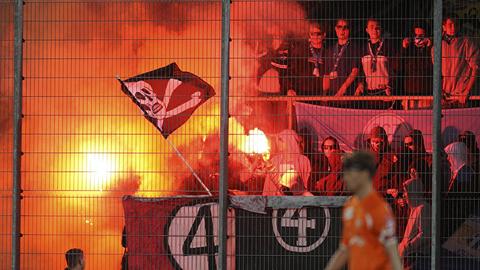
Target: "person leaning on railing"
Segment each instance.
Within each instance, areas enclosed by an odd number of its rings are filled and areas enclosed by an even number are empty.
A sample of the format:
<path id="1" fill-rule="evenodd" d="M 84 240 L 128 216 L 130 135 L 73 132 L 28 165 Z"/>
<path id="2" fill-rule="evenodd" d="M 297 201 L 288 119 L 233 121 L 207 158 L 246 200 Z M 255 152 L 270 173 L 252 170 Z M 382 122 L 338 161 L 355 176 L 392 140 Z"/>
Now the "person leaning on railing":
<path id="1" fill-rule="evenodd" d="M 326 88 L 324 79 L 326 71 L 325 68 L 325 49 L 326 27 L 322 23 L 314 21 L 309 24 L 309 35 L 308 42 L 300 42 L 294 45 L 291 54 L 291 64 L 289 73 L 292 79 L 292 88 L 286 93 L 290 96 L 323 96 Z"/>
<path id="2" fill-rule="evenodd" d="M 359 82 L 356 90 L 355 95 L 372 96 L 386 96 L 399 95 L 393 91 L 398 91 L 395 87 L 394 77 L 398 66 L 396 57 L 397 53 L 395 44 L 383 38 L 382 33 L 382 28 L 379 20 L 371 18 L 367 20 L 366 31 L 370 39 L 365 44 L 361 53 L 361 58 L 362 66 L 359 78 Z M 365 103 L 364 107 L 372 109 L 385 109 L 392 106 L 392 102 L 373 101 Z"/>
<path id="3" fill-rule="evenodd" d="M 401 71 L 401 76 L 403 79 L 403 88 L 405 96 L 428 96 L 432 95 L 432 90 L 433 62 L 431 61 L 432 41 L 427 35 L 426 25 L 422 22 L 415 22 L 413 26 L 413 37 L 405 38 L 402 43 L 402 47 L 400 51 Z M 423 100 L 406 100 L 402 103 L 404 108 L 427 108 L 431 106 L 431 101 Z"/>
<path id="4" fill-rule="evenodd" d="M 456 96 L 461 97 L 456 100 L 444 101 L 445 107 L 463 107 L 467 104 L 468 97 L 472 95 L 472 91 L 478 71 L 478 66 L 480 57 L 480 53 L 478 48 L 470 38 L 458 35 L 458 27 L 456 19 L 450 15 L 443 18 L 442 28 L 443 32 L 442 43 L 442 84 L 443 94 L 445 99 L 451 96 Z"/>

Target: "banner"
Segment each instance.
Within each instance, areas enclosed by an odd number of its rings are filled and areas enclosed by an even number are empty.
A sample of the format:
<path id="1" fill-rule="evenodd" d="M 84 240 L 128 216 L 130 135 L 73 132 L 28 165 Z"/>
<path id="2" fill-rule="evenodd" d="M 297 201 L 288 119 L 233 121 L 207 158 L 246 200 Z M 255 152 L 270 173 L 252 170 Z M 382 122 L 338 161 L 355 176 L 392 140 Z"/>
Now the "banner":
<path id="1" fill-rule="evenodd" d="M 293 208 L 283 208 L 289 198 L 273 200 L 269 203 L 267 197 L 255 196 L 247 196 L 234 199 L 228 211 L 228 238 L 227 242 L 228 256 L 228 269 L 273 269 L 277 270 L 298 269 L 322 269 L 338 246 L 340 234 L 341 206 L 344 200 L 339 197 L 325 200 L 336 201 L 334 205 L 325 203 L 323 207 L 320 197 L 315 198 L 318 204 L 290 204 Z M 128 196 L 123 199 L 125 217 L 128 270 L 161 269 L 212 270 L 217 268 L 218 258 L 218 204 L 216 200 L 204 197 L 147 199 Z"/>
<path id="2" fill-rule="evenodd" d="M 297 120 L 297 129 L 300 134 L 313 136 L 313 142 L 321 143 L 323 139 L 329 136 L 335 137 L 339 142 L 342 149 L 349 152 L 355 149 L 360 149 L 365 148 L 365 143 L 372 128 L 376 126 L 381 126 L 386 130 L 389 140 L 394 150 L 398 150 L 403 143 L 403 138 L 410 130 L 415 129 L 421 130 L 424 136 L 425 144 L 427 151 L 431 151 L 433 121 L 432 114 L 432 110 L 363 110 L 336 108 L 302 103 L 295 103 L 295 107 Z M 480 116 L 480 108 L 467 108 L 463 109 L 446 109 L 442 111 L 442 135 L 443 145 L 447 145 L 457 139 L 458 134 L 464 131 L 469 130 L 478 136 L 480 135 L 480 126 L 477 121 Z"/>

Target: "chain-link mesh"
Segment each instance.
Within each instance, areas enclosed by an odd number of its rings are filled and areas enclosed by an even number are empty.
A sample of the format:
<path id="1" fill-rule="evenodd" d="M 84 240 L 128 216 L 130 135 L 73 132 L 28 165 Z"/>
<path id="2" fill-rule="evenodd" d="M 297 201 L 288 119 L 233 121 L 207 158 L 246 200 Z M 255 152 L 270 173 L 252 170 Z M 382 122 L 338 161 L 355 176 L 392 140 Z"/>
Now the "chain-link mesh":
<path id="1" fill-rule="evenodd" d="M 431 257 L 432 208 L 440 210 L 441 266 L 445 269 L 477 269 L 479 264 L 479 185 L 480 153 L 477 144 L 480 91 L 477 68 L 480 62 L 479 9 L 477 1 L 444 1 L 442 45 L 433 43 L 433 1 L 231 1 L 230 17 L 223 18 L 231 28 L 230 40 L 229 75 L 228 193 L 230 206 L 227 212 L 227 269 L 318 269 L 324 267 L 342 241 L 348 244 L 341 229 L 349 214 L 342 215 L 342 207 L 351 195 L 343 176 L 343 163 L 352 151 L 363 150 L 374 154 L 376 167 L 372 185 L 392 210 L 400 255 L 406 269 L 429 269 Z M 50 269 L 86 263 L 87 269 L 216 269 L 219 265 L 219 214 L 222 210 L 217 201 L 219 195 L 222 1 L 24 1 L 23 115 L 22 150 L 21 269 Z M 11 257 L 12 139 L 11 124 L 13 87 L 13 1 L 2 1 L 0 5 L 0 103 L 2 178 L 0 193 L 0 269 L 10 268 Z M 434 51 L 442 48 L 442 149 L 433 149 L 432 113 Z M 442 189 L 440 204 L 432 201 L 432 166 L 434 154 L 440 154 L 439 183 Z M 356 227 L 377 225 L 381 218 L 367 213 Z M 371 249 L 363 257 L 376 263 Z"/>
<path id="2" fill-rule="evenodd" d="M 11 267 L 11 249 L 12 197 L 12 119 L 11 119 L 13 103 L 13 42 L 14 38 L 13 7 L 13 1 L 0 1 L 0 97 L 0 127 L 1 131 L 0 138 L 1 183 L 0 188 L 0 268 L 5 269 Z"/>

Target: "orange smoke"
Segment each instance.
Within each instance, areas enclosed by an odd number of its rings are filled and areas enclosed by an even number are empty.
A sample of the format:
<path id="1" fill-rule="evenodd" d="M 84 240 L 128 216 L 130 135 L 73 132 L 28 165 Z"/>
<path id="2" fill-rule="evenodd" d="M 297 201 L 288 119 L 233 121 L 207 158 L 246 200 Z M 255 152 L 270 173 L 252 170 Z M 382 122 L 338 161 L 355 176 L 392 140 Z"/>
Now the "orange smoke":
<path id="1" fill-rule="evenodd" d="M 197 3 L 187 2 L 92 2 L 29 2 L 25 5 L 24 90 L 23 150 L 25 154 L 22 160 L 24 198 L 22 202 L 22 269 L 61 269 L 64 265 L 63 252 L 72 247 L 79 247 L 86 250 L 88 269 L 118 269 L 123 251 L 120 244 L 123 221 L 122 195 L 160 196 L 176 194 L 184 176 L 190 174 L 156 129 L 140 114 L 138 109 L 120 90 L 115 75 L 126 78 L 175 62 L 184 70 L 194 73 L 208 82 L 220 93 L 221 6 L 219 2 Z M 232 5 L 231 82 L 231 95 L 238 97 L 255 95 L 256 51 L 274 46 L 288 32 L 299 34 L 306 29 L 303 10 L 294 2 L 275 3 L 269 2 L 240 2 Z M 204 135 L 218 134 L 219 112 L 219 97 L 215 97 L 198 109 L 192 118 L 169 139 L 184 151 L 186 158 L 196 164 L 193 152 L 189 152 L 187 146 L 200 145 Z M 236 132 L 233 126 L 230 139 L 234 144 L 247 138 L 245 146 L 248 151 L 265 154 L 269 152 L 265 138 L 258 130 L 250 134 Z M 9 188 L 11 181 L 11 155 L 4 155 L 2 159 L 2 187 Z M 245 98 L 231 98 L 231 111 L 233 116 L 245 116 Z M 13 82 L 8 78 L 2 83 L 1 96 L 11 96 Z M 3 24 L 0 33 L 2 39 L 12 39 L 11 25 Z M 4 61 L 0 70 L 2 77 L 11 77 L 11 70 L 2 68 L 12 62 Z M 1 137 L 2 149 L 11 150 L 11 140 Z M 10 219 L 1 219 L 0 228 L 9 228 Z M 0 54 L 12 54 L 10 43 Z M 9 250 L 10 246 L 2 243 L 1 250 Z M 8 125 L 1 132 L 10 131 Z"/>

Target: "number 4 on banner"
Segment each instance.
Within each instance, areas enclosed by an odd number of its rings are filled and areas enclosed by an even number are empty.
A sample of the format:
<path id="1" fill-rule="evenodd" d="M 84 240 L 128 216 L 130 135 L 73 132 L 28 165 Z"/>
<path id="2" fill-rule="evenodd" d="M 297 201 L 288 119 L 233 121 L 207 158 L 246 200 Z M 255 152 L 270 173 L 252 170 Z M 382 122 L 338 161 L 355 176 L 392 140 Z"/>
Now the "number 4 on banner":
<path id="1" fill-rule="evenodd" d="M 216 270 L 216 263 L 215 256 L 218 251 L 218 247 L 215 243 L 213 223 L 211 209 L 210 205 L 203 205 L 199 210 L 191 227 L 187 237 L 182 247 L 183 253 L 185 255 L 208 255 L 208 269 Z M 205 237 L 205 246 L 201 247 L 192 247 L 192 243 L 196 237 Z M 203 220 L 204 221 L 205 235 L 203 236 L 196 234 Z"/>
<path id="2" fill-rule="evenodd" d="M 307 209 L 287 209 L 281 219 L 281 227 L 291 227 L 298 228 L 297 242 L 297 246 L 307 246 L 307 229 L 315 229 L 316 225 L 315 219 L 307 219 Z M 295 212 L 298 212 L 298 218 L 294 218 Z"/>

